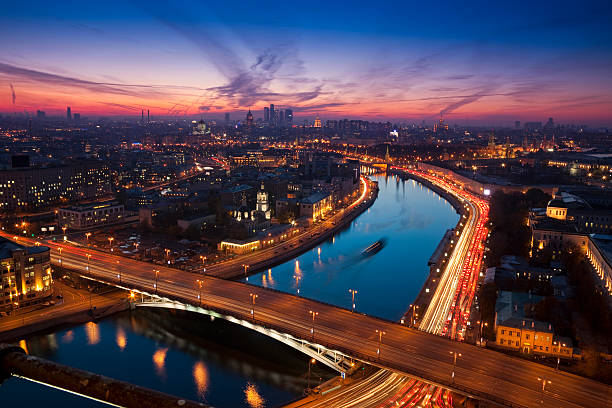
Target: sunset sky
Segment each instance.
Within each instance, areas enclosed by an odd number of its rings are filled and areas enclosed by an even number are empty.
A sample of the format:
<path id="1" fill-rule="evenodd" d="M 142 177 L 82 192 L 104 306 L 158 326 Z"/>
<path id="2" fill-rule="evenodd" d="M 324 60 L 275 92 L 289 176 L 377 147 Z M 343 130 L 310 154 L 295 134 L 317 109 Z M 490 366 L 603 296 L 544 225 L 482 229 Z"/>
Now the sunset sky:
<path id="1" fill-rule="evenodd" d="M 68 106 L 85 116 L 106 115 L 139 115 L 142 109 L 150 109 L 152 115 L 194 115 L 215 119 L 230 111 L 233 119 L 241 119 L 249 107 L 260 117 L 262 108 L 269 103 L 293 108 L 298 121 L 318 114 L 323 118 L 363 118 L 373 120 L 433 121 L 442 114 L 451 123 L 507 124 L 515 120 L 545 120 L 551 115 L 557 122 L 612 126 L 612 6 L 609 1 L 510 1 L 500 2 L 412 1 L 241 2 L 105 0 L 93 2 L 75 1 L 15 1 L 3 5 L 0 15 L 0 111 L 6 113 L 43 110 L 49 115 L 63 113 Z"/>

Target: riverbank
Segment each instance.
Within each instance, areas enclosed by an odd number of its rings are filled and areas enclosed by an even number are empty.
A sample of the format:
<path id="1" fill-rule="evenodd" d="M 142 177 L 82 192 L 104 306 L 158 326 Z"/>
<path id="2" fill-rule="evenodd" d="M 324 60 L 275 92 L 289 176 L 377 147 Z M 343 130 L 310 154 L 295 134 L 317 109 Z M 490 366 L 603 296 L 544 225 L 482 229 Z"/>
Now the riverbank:
<path id="1" fill-rule="evenodd" d="M 64 298 L 62 303 L 42 308 L 35 308 L 17 313 L 0 319 L 0 342 L 13 342 L 36 333 L 50 330 L 62 326 L 67 326 L 80 324 L 98 320 L 130 308 L 124 291 L 115 290 L 102 294 L 91 294 L 87 291 L 74 289 L 60 283 L 56 283 L 56 293 L 62 291 Z"/>
<path id="2" fill-rule="evenodd" d="M 272 247 L 257 251 L 251 254 L 232 259 L 225 265 L 221 263 L 208 268 L 207 275 L 224 279 L 235 280 L 244 278 L 290 260 L 331 238 L 339 232 L 348 227 L 352 221 L 373 205 L 378 195 L 378 186 L 376 182 L 365 179 L 367 189 L 364 196 L 346 209 L 342 210 L 328 219 L 323 221 L 296 237 Z M 246 274 L 244 269 L 246 264 Z"/>
<path id="3" fill-rule="evenodd" d="M 430 266 L 430 272 L 421 289 L 412 304 L 412 307 L 407 311 L 402 319 L 403 322 L 409 322 L 409 325 L 414 325 L 414 320 L 418 321 L 424 314 L 436 289 L 446 261 L 447 257 L 445 256 L 440 259 L 436 259 Z M 457 236 L 457 231 L 460 235 L 464 227 L 461 225 L 464 218 L 468 213 L 465 206 L 457 197 L 426 179 L 410 173 L 398 171 L 397 174 L 404 179 L 412 179 L 430 189 L 450 203 L 457 212 L 460 217 L 456 224 L 452 235 Z M 447 254 L 451 253 L 453 246 L 457 241 L 455 240 L 446 239 L 446 234 L 442 237 L 441 244 L 444 243 L 442 248 L 437 247 L 435 252 Z"/>

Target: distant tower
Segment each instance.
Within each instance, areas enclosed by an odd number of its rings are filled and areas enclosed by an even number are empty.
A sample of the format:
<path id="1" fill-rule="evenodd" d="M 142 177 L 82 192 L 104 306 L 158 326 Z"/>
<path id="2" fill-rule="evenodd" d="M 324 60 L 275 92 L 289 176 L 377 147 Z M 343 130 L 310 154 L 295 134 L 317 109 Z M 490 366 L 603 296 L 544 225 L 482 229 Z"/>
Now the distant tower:
<path id="1" fill-rule="evenodd" d="M 270 116 L 269 121 L 270 124 L 275 124 L 276 113 L 275 110 L 274 104 L 270 104 L 269 113 Z"/>
<path id="2" fill-rule="evenodd" d="M 144 111 L 142 108 L 141 113 L 141 123 L 144 123 Z"/>
<path id="3" fill-rule="evenodd" d="M 249 110 L 246 116 L 246 123 L 248 128 L 251 128 L 253 124 L 253 115 L 250 109 Z"/>
<path id="4" fill-rule="evenodd" d="M 148 109 L 147 111 L 147 123 L 149 123 L 150 117 L 150 113 Z"/>
<path id="5" fill-rule="evenodd" d="M 66 115 L 66 117 L 68 121 L 71 121 L 72 119 L 71 109 L 69 105 L 67 108 Z"/>
<path id="6" fill-rule="evenodd" d="M 384 159 L 386 163 L 389 163 L 391 161 L 389 151 L 389 145 L 386 146 L 386 151 Z"/>
<path id="7" fill-rule="evenodd" d="M 285 121 L 287 126 L 290 127 L 292 126 L 293 122 L 293 113 L 292 109 L 286 109 L 285 112 Z"/>
<path id="8" fill-rule="evenodd" d="M 264 121 L 267 125 L 270 121 L 270 108 L 268 107 L 264 107 Z"/>
<path id="9" fill-rule="evenodd" d="M 318 113 L 317 115 L 314 122 L 314 127 L 316 128 L 320 128 L 322 127 L 320 117 L 319 119 Z"/>
<path id="10" fill-rule="evenodd" d="M 228 126 L 229 126 L 230 122 L 230 113 L 225 113 L 224 117 L 225 121 L 225 125 Z"/>

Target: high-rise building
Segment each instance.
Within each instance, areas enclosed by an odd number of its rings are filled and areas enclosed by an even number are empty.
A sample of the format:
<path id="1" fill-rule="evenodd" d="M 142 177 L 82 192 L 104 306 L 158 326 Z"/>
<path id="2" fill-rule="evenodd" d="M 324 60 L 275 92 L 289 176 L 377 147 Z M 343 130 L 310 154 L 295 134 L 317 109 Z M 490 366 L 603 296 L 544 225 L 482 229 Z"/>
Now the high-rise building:
<path id="1" fill-rule="evenodd" d="M 251 111 L 250 112 L 250 108 L 246 116 L 246 124 L 248 128 L 251 128 L 253 124 L 253 115 Z"/>
<path id="2" fill-rule="evenodd" d="M 321 121 L 318 115 L 317 113 L 317 115 L 314 122 L 314 127 L 317 128 L 321 128 L 322 126 Z"/>
<path id="3" fill-rule="evenodd" d="M 270 121 L 270 111 L 269 107 L 264 107 L 264 121 L 267 125 Z"/>
<path id="4" fill-rule="evenodd" d="M 74 113 L 73 117 L 75 122 L 79 122 L 80 120 L 80 113 Z"/>
<path id="5" fill-rule="evenodd" d="M 47 114 L 43 111 L 39 110 L 37 110 L 37 118 L 42 119 L 44 119 L 46 115 Z"/>
<path id="6" fill-rule="evenodd" d="M 277 114 L 275 111 L 275 109 L 274 104 L 270 104 L 270 124 L 276 124 Z"/>
<path id="7" fill-rule="evenodd" d="M 67 107 L 66 116 L 68 121 L 71 121 L 72 119 L 71 109 L 69 106 Z"/>
<path id="8" fill-rule="evenodd" d="M 516 121 L 514 122 L 515 128 L 516 129 L 520 129 L 521 125 L 521 122 L 520 121 Z"/>
<path id="9" fill-rule="evenodd" d="M 147 110 L 147 123 L 149 123 L 150 117 L 150 112 L 151 111 Z"/>
<path id="10" fill-rule="evenodd" d="M 230 122 L 230 113 L 225 113 L 224 118 L 226 127 L 227 126 L 229 126 Z"/>
<path id="11" fill-rule="evenodd" d="M 293 113 L 292 109 L 286 109 L 285 112 L 285 121 L 287 126 L 291 127 L 293 123 Z"/>
<path id="12" fill-rule="evenodd" d="M 280 126 L 284 126 L 285 124 L 285 112 L 282 110 L 280 110 L 279 113 L 279 120 L 278 122 Z"/>

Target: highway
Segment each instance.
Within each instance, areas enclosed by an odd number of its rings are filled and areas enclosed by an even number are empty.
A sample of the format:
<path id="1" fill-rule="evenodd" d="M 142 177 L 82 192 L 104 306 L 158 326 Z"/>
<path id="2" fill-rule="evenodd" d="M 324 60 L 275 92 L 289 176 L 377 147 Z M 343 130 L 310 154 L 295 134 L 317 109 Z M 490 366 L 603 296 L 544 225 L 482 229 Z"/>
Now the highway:
<path id="1" fill-rule="evenodd" d="M 411 329 L 400 324 L 356 313 L 330 305 L 296 296 L 237 282 L 199 276 L 181 271 L 81 248 L 63 247 L 61 256 L 56 245 L 52 250 L 52 262 L 81 271 L 103 281 L 152 293 L 194 305 L 201 303 L 203 307 L 244 320 L 252 320 L 251 309 L 256 323 L 330 348 L 380 367 L 421 378 L 430 382 L 486 399 L 491 399 L 513 406 L 528 407 L 539 406 L 543 397 L 545 407 L 610 407 L 612 403 L 611 387 L 591 380 L 551 369 L 545 366 L 421 331 Z M 454 351 L 463 355 L 457 360 L 455 382 L 451 384 Z M 551 382 L 543 396 L 538 378 L 545 378 Z M 385 331 L 378 355 L 378 335 L 376 330 Z M 251 301 L 251 292 L 258 295 L 254 310 Z M 313 326 L 310 310 L 318 313 Z"/>

